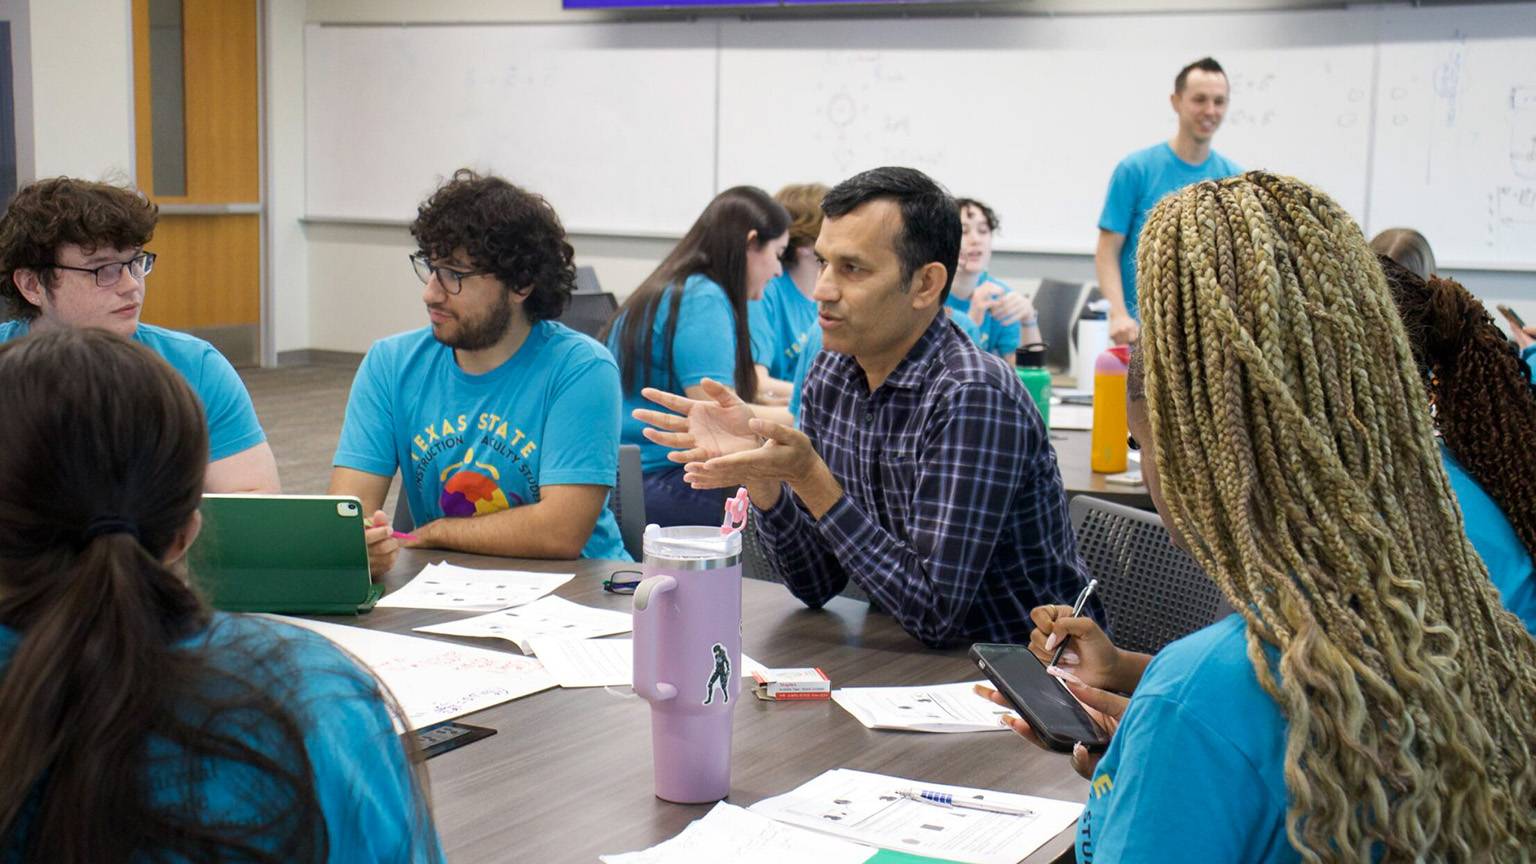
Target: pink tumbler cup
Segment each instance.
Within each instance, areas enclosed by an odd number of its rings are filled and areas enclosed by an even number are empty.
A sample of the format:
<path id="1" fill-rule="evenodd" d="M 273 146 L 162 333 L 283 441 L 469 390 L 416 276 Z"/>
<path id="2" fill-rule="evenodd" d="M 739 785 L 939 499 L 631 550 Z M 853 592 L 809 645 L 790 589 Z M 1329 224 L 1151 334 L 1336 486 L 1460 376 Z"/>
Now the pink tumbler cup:
<path id="1" fill-rule="evenodd" d="M 703 803 L 721 800 L 729 794 L 733 712 L 740 695 L 741 597 L 740 533 L 721 535 L 719 527 L 680 526 L 665 528 L 648 526 L 644 539 L 644 568 L 649 575 L 637 587 L 633 602 L 634 690 L 651 704 L 655 793 L 661 799 L 678 803 Z"/>

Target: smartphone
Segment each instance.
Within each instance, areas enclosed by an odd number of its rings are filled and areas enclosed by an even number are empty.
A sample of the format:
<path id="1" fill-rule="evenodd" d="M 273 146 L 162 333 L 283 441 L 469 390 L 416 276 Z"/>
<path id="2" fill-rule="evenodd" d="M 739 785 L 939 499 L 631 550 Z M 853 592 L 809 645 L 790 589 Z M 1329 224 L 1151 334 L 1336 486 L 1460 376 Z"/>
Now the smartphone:
<path id="1" fill-rule="evenodd" d="M 1497 304 L 1497 308 L 1514 326 L 1517 329 L 1523 330 L 1526 326 L 1522 319 L 1512 308 L 1505 304 Z"/>
<path id="2" fill-rule="evenodd" d="M 1044 664 L 1024 645 L 977 643 L 970 648 L 969 656 L 1007 699 L 1047 746 L 1059 752 L 1071 752 L 1075 743 L 1081 742 L 1092 751 L 1100 751 L 1108 745 L 1108 738 L 1060 681 L 1047 673 Z"/>

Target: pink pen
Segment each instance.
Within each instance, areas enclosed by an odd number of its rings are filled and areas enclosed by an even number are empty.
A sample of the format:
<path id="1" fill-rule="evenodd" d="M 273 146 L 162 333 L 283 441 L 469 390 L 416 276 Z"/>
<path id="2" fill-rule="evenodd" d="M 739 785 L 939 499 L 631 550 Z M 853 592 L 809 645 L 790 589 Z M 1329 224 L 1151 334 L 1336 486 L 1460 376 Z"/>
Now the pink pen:
<path id="1" fill-rule="evenodd" d="M 410 541 L 416 541 L 419 539 L 416 536 L 410 533 L 392 530 L 390 536 L 396 539 Z M 388 523 L 378 522 L 369 527 L 383 527 Z"/>

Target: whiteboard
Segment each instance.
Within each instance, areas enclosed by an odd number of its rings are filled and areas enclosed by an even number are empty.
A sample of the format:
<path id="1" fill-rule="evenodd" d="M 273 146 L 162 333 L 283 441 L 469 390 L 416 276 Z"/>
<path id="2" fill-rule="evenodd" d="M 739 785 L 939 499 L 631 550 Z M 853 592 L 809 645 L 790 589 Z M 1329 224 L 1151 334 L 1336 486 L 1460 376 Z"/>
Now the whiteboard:
<path id="1" fill-rule="evenodd" d="M 1379 85 L 1379 112 L 1373 160 L 1370 231 L 1401 225 L 1419 228 L 1430 241 L 1440 267 L 1493 266 L 1510 269 L 1536 269 L 1536 9 L 1526 6 L 1423 10 L 1412 16 L 1394 15 L 1383 32 Z"/>
<path id="2" fill-rule="evenodd" d="M 771 189 L 788 182 L 835 182 L 860 170 L 892 163 L 918 167 L 959 195 L 982 199 L 1000 213 L 999 247 L 1055 252 L 1091 253 L 1111 171 L 1127 153 L 1171 138 L 1177 122 L 1168 101 L 1175 72 L 1192 59 L 1213 52 L 1230 72 L 1232 105 L 1215 145 L 1245 168 L 1267 168 L 1301 177 L 1327 189 L 1359 219 L 1365 211 L 1372 64 L 1371 21 L 1346 13 L 1234 15 L 785 22 L 731 22 L 723 25 L 721 65 L 720 182 L 753 182 Z"/>
<path id="3" fill-rule="evenodd" d="M 925 170 L 957 194 L 985 199 L 1002 215 L 1001 250 L 1091 253 L 1110 172 L 1125 154 L 1170 138 L 1176 123 L 1167 98 L 1175 71 L 1194 57 L 1214 54 L 1230 72 L 1232 105 L 1215 147 L 1241 165 L 1295 175 L 1330 192 L 1370 233 L 1399 224 L 1424 230 L 1445 267 L 1536 269 L 1536 3 L 1423 8 L 1368 6 L 1329 11 L 1105 16 L 803 19 L 767 21 L 713 18 L 653 23 L 361 26 L 310 24 L 306 30 L 306 201 L 308 217 L 405 222 L 442 177 L 463 164 L 497 172 L 548 196 L 572 232 L 679 237 L 717 190 L 744 182 L 767 188 L 814 180 L 831 183 L 878 164 L 906 164 Z"/>
<path id="4" fill-rule="evenodd" d="M 463 165 L 494 172 L 547 197 L 570 230 L 633 233 L 685 231 L 713 194 L 715 51 L 713 28 L 667 23 L 610 25 L 306 26 L 306 212 L 312 218 L 408 221 L 441 179 Z"/>

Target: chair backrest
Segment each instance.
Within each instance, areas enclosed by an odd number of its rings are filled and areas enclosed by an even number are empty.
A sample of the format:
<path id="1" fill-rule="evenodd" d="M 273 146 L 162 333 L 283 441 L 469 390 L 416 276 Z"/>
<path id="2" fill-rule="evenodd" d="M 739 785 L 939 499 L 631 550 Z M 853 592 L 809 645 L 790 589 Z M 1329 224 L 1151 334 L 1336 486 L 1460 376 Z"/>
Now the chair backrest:
<path id="1" fill-rule="evenodd" d="M 1188 553 L 1174 546 L 1166 529 L 1156 514 L 1087 496 L 1077 496 L 1070 501 L 1070 513 L 1078 548 L 1091 577 L 1098 579 L 1097 595 L 1105 614 L 1105 628 L 1118 648 L 1152 654 L 1167 644 L 1218 620 L 1233 611 L 1223 595 Z"/>
<path id="2" fill-rule="evenodd" d="M 743 529 L 742 544 L 743 577 L 774 582 L 783 582 L 770 565 L 762 549 L 755 524 L 757 518 L 754 512 L 750 512 Z"/>
<path id="3" fill-rule="evenodd" d="M 609 505 L 618 524 L 625 549 L 637 562 L 643 558 L 643 538 L 646 522 L 644 491 L 639 445 L 622 443 L 619 447 L 619 468 L 616 482 L 609 495 Z"/>
<path id="4" fill-rule="evenodd" d="M 403 487 L 399 492 L 392 525 L 393 530 L 404 533 L 411 533 L 415 527 L 414 519 L 409 506 L 408 498 Z"/>
<path id="5" fill-rule="evenodd" d="M 1065 371 L 1071 367 L 1072 345 L 1075 325 L 1085 306 L 1090 289 L 1088 284 L 1042 279 L 1032 301 L 1038 313 L 1041 338 L 1047 344 L 1046 365 L 1056 371 Z"/>
<path id="6" fill-rule="evenodd" d="M 573 293 L 567 308 L 558 320 L 575 330 L 595 338 L 613 315 L 618 308 L 617 300 L 611 293 L 601 292 L 597 293 Z"/>
<path id="7" fill-rule="evenodd" d="M 574 293 L 603 293 L 594 266 L 578 266 L 576 269 Z"/>

